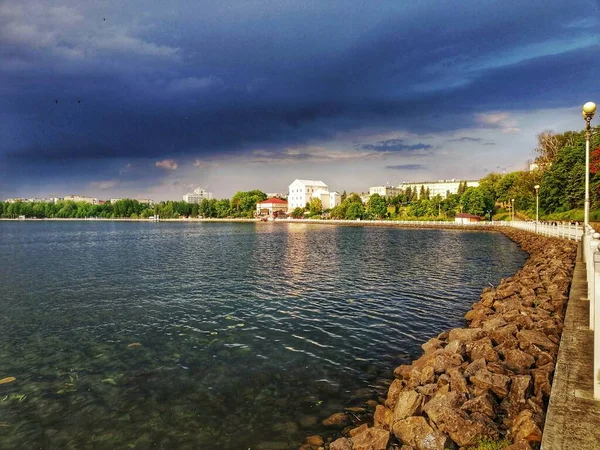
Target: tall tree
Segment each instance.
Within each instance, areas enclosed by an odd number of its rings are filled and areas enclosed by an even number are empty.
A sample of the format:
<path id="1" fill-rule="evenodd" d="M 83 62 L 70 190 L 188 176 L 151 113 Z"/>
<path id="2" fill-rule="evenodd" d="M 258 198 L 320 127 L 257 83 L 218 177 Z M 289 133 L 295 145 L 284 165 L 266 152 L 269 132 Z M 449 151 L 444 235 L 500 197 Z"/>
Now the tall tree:
<path id="1" fill-rule="evenodd" d="M 385 199 L 378 194 L 374 193 L 369 199 L 367 203 L 367 212 L 374 217 L 378 219 L 383 218 L 387 213 L 387 207 Z"/>

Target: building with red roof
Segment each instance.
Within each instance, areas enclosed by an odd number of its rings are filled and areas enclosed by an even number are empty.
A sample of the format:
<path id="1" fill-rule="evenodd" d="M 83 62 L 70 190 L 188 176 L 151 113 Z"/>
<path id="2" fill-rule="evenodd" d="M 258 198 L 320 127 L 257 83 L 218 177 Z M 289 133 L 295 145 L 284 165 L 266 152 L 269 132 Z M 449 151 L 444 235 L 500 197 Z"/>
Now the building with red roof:
<path id="1" fill-rule="evenodd" d="M 481 217 L 476 215 L 465 213 L 460 213 L 455 216 L 455 223 L 463 224 L 470 223 L 479 222 L 481 221 Z"/>
<path id="2" fill-rule="evenodd" d="M 256 204 L 256 214 L 259 216 L 274 216 L 276 217 L 287 212 L 288 206 L 288 202 L 279 198 L 273 197 Z"/>

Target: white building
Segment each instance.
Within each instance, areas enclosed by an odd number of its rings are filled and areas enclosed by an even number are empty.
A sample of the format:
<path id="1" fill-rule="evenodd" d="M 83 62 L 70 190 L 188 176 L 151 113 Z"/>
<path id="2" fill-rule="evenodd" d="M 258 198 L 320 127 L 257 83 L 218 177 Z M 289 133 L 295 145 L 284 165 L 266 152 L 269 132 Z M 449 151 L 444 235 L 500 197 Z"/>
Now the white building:
<path id="1" fill-rule="evenodd" d="M 291 211 L 298 207 L 305 208 L 307 203 L 309 203 L 314 196 L 320 199 L 324 209 L 330 209 L 340 204 L 341 202 L 341 195 L 336 192 L 330 192 L 327 185 L 321 181 L 309 180 L 301 180 L 297 179 L 293 183 L 289 185 L 288 204 L 288 210 Z"/>
<path id="2" fill-rule="evenodd" d="M 273 197 L 264 201 L 257 203 L 256 208 L 256 212 L 258 216 L 271 215 L 271 216 L 276 215 L 280 213 L 286 213 L 288 209 L 288 202 L 279 198 Z"/>
<path id="3" fill-rule="evenodd" d="M 208 192 L 202 188 L 198 187 L 194 191 L 193 193 L 188 193 L 183 195 L 183 201 L 190 203 L 194 203 L 199 204 L 205 199 L 209 200 L 213 198 L 212 193 Z"/>
<path id="4" fill-rule="evenodd" d="M 476 187 L 480 185 L 478 180 L 459 180 L 453 179 L 451 180 L 446 180 L 418 182 L 404 182 L 399 185 L 398 189 L 406 190 L 409 187 L 419 195 L 421 191 L 421 186 L 425 190 L 429 189 L 430 198 L 440 195 L 442 198 L 446 198 L 448 193 L 453 194 L 458 193 L 459 186 L 462 182 L 466 181 L 468 187 Z"/>
<path id="5" fill-rule="evenodd" d="M 321 201 L 323 210 L 331 209 L 341 203 L 341 195 L 337 192 L 331 192 L 326 189 L 320 188 L 322 189 L 318 189 L 312 193 L 312 198 L 319 198 Z"/>
<path id="6" fill-rule="evenodd" d="M 374 194 L 378 194 L 383 197 L 387 197 L 387 198 L 396 196 L 400 193 L 400 189 L 398 187 L 386 186 L 374 186 L 369 188 L 369 196 L 370 196 Z"/>
<path id="7" fill-rule="evenodd" d="M 63 200 L 66 201 L 82 202 L 89 203 L 96 205 L 99 204 L 99 199 L 95 198 L 77 195 L 71 195 L 69 196 L 65 196 Z"/>

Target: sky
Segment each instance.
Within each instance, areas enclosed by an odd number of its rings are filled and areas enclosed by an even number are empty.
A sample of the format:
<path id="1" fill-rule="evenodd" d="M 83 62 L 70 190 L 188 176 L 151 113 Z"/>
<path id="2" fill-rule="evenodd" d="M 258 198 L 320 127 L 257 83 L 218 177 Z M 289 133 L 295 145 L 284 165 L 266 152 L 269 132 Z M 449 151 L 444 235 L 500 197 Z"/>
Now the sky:
<path id="1" fill-rule="evenodd" d="M 332 190 L 363 192 L 375 185 L 442 179 L 478 179 L 491 172 L 522 170 L 533 157 L 537 134 L 545 130 L 564 131 L 584 128 L 580 108 L 586 101 L 600 102 L 600 0 L 503 0 L 495 2 L 480 0 L 327 0 L 217 0 L 93 0 L 1 0 L 0 5 L 0 198 L 87 195 L 102 198 L 127 197 L 177 200 L 197 186 L 205 187 L 218 198 L 231 197 L 238 189 L 285 193 L 294 178 L 323 180 Z"/>

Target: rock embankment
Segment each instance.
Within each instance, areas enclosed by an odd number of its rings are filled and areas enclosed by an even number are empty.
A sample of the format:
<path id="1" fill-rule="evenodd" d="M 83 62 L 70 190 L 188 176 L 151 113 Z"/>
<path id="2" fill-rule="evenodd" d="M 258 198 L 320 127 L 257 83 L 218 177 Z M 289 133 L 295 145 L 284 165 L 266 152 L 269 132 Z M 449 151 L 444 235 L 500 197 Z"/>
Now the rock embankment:
<path id="1" fill-rule="evenodd" d="M 568 241 L 543 237 L 519 230 L 502 229 L 505 234 L 520 245 L 530 255 L 525 265 L 516 275 L 502 280 L 498 287 L 484 289 L 479 300 L 465 316 L 468 326 L 442 333 L 422 345 L 424 354 L 409 365 L 401 365 L 394 370 L 395 379 L 390 386 L 385 403 L 376 406 L 372 424 L 344 430 L 344 436 L 328 444 L 307 440 L 301 450 L 375 450 L 398 449 L 409 450 L 466 449 L 477 446 L 482 440 L 497 441 L 503 439 L 512 444 L 505 450 L 525 450 L 539 447 L 558 349 L 576 254 L 576 243 Z"/>

